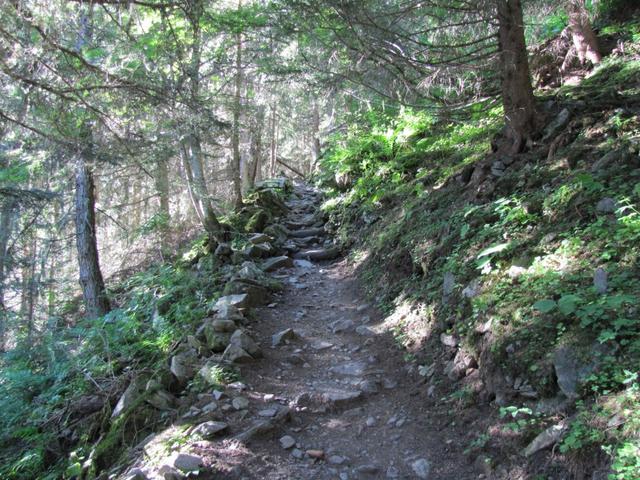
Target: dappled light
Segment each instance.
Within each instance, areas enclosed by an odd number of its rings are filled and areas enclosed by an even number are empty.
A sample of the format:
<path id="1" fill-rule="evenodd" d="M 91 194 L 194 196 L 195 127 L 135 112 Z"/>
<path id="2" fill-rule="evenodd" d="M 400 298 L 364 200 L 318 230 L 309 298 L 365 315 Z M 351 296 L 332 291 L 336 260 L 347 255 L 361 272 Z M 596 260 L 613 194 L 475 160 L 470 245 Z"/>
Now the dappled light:
<path id="1" fill-rule="evenodd" d="M 9 480 L 221 480 L 512 479 L 638 480 L 640 473 L 640 6 L 636 0 L 343 1 L 335 0 L 139 0 L 51 1 L 21 0 L 0 3 L 0 476 Z"/>

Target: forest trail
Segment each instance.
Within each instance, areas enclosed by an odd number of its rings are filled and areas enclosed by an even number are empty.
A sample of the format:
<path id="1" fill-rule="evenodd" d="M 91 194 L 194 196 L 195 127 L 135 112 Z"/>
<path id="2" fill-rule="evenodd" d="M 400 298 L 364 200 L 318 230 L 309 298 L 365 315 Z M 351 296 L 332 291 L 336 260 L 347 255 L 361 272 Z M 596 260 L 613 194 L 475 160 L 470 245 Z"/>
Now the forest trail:
<path id="1" fill-rule="evenodd" d="M 252 335 L 262 347 L 264 356 L 261 361 L 242 368 L 240 391 L 227 391 L 231 400 L 234 396 L 246 398 L 249 402 L 236 412 L 237 421 L 229 420 L 234 435 L 218 442 L 203 442 L 198 454 L 209 461 L 217 473 L 215 478 L 256 479 L 325 479 L 390 478 L 466 479 L 479 478 L 479 470 L 462 454 L 474 432 L 463 418 L 452 419 L 447 413 L 450 407 L 428 398 L 426 385 L 407 373 L 406 365 L 390 334 L 375 333 L 381 316 L 362 299 L 352 268 L 344 258 L 318 264 L 296 259 L 294 267 L 280 269 L 272 274 L 286 286 L 269 305 L 257 309 Z M 305 185 L 297 185 L 288 205 L 287 225 L 310 228 L 320 198 L 318 194 Z M 274 346 L 274 334 L 293 328 L 296 337 Z M 256 421 L 261 426 L 254 437 Z"/>

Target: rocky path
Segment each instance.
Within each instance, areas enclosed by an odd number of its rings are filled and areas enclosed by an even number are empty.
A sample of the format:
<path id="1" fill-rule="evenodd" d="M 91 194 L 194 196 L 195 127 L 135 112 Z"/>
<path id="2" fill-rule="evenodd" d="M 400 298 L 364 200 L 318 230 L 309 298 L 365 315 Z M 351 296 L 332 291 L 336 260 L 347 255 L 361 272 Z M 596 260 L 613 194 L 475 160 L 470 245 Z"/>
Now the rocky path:
<path id="1" fill-rule="evenodd" d="M 291 246 L 302 247 L 293 268 L 283 268 L 272 274 L 286 286 L 270 305 L 256 309 L 258 321 L 252 334 L 263 347 L 264 360 L 248 368 L 243 368 L 242 381 L 247 387 L 242 396 L 250 400 L 247 415 L 267 418 L 283 407 L 291 409 L 290 421 L 281 421 L 267 435 L 254 437 L 236 451 L 228 466 L 242 479 L 321 479 L 394 478 L 464 479 L 478 478 L 478 474 L 460 452 L 467 446 L 457 444 L 466 429 L 461 422 L 458 428 L 436 408 L 432 413 L 426 406 L 426 385 L 416 385 L 416 379 L 407 375 L 401 351 L 394 345 L 389 335 L 377 333 L 378 313 L 362 300 L 348 263 L 344 260 L 314 262 L 302 258 L 321 260 L 338 256 L 329 243 L 323 247 L 323 230 L 313 216 L 320 200 L 314 191 L 299 185 L 289 203 L 287 227 L 292 230 Z M 443 427 L 449 429 L 450 439 L 442 431 Z"/>
<path id="2" fill-rule="evenodd" d="M 248 332 L 261 348 L 261 361 L 242 364 L 240 381 L 231 384 L 225 392 L 215 392 L 211 418 L 206 435 L 209 439 L 189 444 L 189 455 L 172 460 L 186 462 L 185 470 L 203 460 L 211 475 L 197 478 L 234 479 L 458 479 L 484 478 L 481 472 L 462 452 L 473 438 L 471 420 L 449 416 L 450 405 L 429 399 L 426 385 L 415 375 L 408 375 L 402 352 L 395 344 L 391 335 L 382 331 L 381 315 L 362 300 L 350 263 L 340 258 L 317 215 L 320 196 L 305 185 L 298 185 L 287 205 L 289 211 L 285 223 L 291 234 L 284 246 L 295 259 L 274 260 L 270 275 L 284 284 L 284 289 L 273 296 L 272 303 L 254 309 Z M 171 477 L 177 470 L 165 471 L 164 478 Z M 154 451 L 148 448 L 144 453 L 152 459 Z M 209 407 L 200 405 L 198 414 Z"/>

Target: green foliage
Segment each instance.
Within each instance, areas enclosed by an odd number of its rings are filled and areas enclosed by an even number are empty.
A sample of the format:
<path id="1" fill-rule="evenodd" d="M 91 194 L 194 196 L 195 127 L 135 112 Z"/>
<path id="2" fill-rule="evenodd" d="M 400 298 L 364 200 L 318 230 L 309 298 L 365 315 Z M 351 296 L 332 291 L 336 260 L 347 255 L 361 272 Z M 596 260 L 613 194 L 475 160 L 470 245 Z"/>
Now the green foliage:
<path id="1" fill-rule="evenodd" d="M 82 320 L 74 327 L 54 332 L 36 345 L 25 345 L 4 354 L 0 371 L 0 408 L 4 414 L 0 416 L 0 446 L 8 452 L 0 469 L 1 478 L 20 479 L 45 478 L 44 452 L 51 439 L 43 426 L 58 409 L 67 407 L 74 398 L 93 390 L 94 383 L 118 375 L 124 367 L 142 368 L 152 372 L 164 369 L 172 346 L 184 336 L 193 332 L 207 313 L 207 301 L 217 293 L 217 274 L 215 270 L 197 274 L 181 263 L 154 266 L 127 279 L 114 289 L 111 296 L 118 299 L 119 306 L 102 318 L 91 321 Z M 120 422 L 106 436 L 96 453 L 110 456 L 118 447 L 121 436 L 119 432 L 124 423 Z M 61 460 L 50 469 L 55 479 L 67 465 Z M 220 373 L 221 382 L 233 377 L 233 373 L 223 369 Z M 13 451 L 11 446 L 20 445 L 19 450 Z"/>

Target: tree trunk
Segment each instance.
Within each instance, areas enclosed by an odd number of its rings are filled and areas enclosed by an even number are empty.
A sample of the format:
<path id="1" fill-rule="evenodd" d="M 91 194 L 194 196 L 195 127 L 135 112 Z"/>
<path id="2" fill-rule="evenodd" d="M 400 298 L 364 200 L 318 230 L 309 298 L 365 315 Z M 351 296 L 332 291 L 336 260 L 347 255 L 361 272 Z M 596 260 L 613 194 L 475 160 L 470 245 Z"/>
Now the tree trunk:
<path id="1" fill-rule="evenodd" d="M 270 155 L 270 176 L 274 178 L 276 174 L 277 152 L 277 105 L 275 101 L 271 104 L 271 124 L 270 128 L 271 132 Z"/>
<path id="2" fill-rule="evenodd" d="M 240 32 L 236 34 L 236 52 L 235 65 L 236 69 L 235 78 L 235 86 L 233 112 L 232 143 L 233 156 L 231 168 L 234 194 L 235 196 L 235 207 L 239 210 L 242 206 L 242 189 L 241 166 L 240 141 L 240 118 L 241 108 L 242 78 L 242 35 Z M 242 0 L 238 0 L 238 11 L 242 6 Z"/>
<path id="3" fill-rule="evenodd" d="M 264 126 L 265 108 L 263 105 L 259 105 L 254 119 L 251 131 L 251 157 L 252 159 L 250 167 L 250 172 L 249 181 L 252 188 L 260 178 L 262 159 L 262 137 Z"/>
<path id="4" fill-rule="evenodd" d="M 184 142 L 182 147 L 183 157 L 183 162 L 187 175 L 187 179 L 190 185 L 190 192 L 196 212 L 205 230 L 212 239 L 218 242 L 222 242 L 222 237 L 224 233 L 213 208 L 204 175 L 202 160 L 201 158 L 202 154 L 199 139 L 191 134 Z"/>
<path id="5" fill-rule="evenodd" d="M 89 318 L 96 318 L 105 314 L 111 309 L 106 295 L 103 277 L 99 265 L 95 221 L 95 188 L 92 173 L 86 162 L 86 152 L 82 152 L 78 158 L 76 166 L 75 202 L 76 213 L 75 217 L 76 235 L 76 240 L 79 268 L 79 278 L 82 289 L 87 314 Z"/>
<path id="6" fill-rule="evenodd" d="M 584 66 L 586 59 L 595 65 L 601 62 L 601 55 L 599 51 L 597 40 L 590 23 L 584 0 L 570 0 L 569 5 L 569 27 L 578 58 L 582 66 Z"/>
<path id="7" fill-rule="evenodd" d="M 313 172 L 317 167 L 321 154 L 321 145 L 319 136 L 320 128 L 320 116 L 318 104 L 317 100 L 312 103 L 313 105 L 311 127 L 312 140 L 311 151 L 311 161 L 309 170 L 308 174 L 309 173 Z"/>
<path id="8" fill-rule="evenodd" d="M 16 205 L 15 199 L 9 198 L 5 198 L 4 202 L 0 211 L 0 353 L 5 351 L 7 323 L 8 316 L 4 298 L 6 274 L 7 268 L 9 262 L 8 253 L 8 249 L 9 241 L 13 228 Z"/>
<path id="9" fill-rule="evenodd" d="M 536 126 L 536 120 L 535 103 L 531 81 L 524 34 L 522 9 L 520 0 L 497 0 L 497 10 L 499 25 L 499 43 L 501 58 L 502 82 L 502 97 L 507 134 L 510 145 L 510 153 L 518 153 L 524 149 L 527 142 L 535 132 Z"/>
<path id="10" fill-rule="evenodd" d="M 169 177 L 168 158 L 159 158 L 154 178 L 156 191 L 159 197 L 159 212 L 163 217 L 164 226 L 163 226 L 161 234 L 161 250 L 166 251 L 169 245 L 167 232 L 168 233 L 170 221 L 169 188 Z"/>

